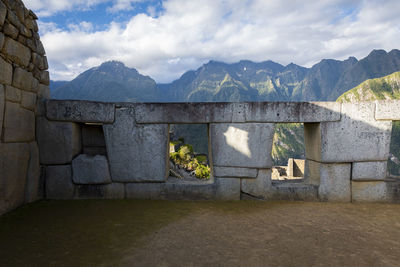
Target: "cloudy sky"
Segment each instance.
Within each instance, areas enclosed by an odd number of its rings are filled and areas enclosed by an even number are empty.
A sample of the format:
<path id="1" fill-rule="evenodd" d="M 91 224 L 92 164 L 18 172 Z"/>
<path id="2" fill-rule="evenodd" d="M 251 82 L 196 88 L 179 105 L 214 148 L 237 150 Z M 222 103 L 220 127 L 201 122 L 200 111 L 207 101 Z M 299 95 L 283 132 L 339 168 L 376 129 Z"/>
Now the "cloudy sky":
<path id="1" fill-rule="evenodd" d="M 234 62 L 244 59 L 256 61 L 272 60 L 285 65 L 291 62 L 309 67 L 324 58 L 343 59 L 354 56 L 359 59 L 367 56 L 372 49 L 384 49 L 388 51 L 400 48 L 400 1 L 394 0 L 207 0 L 23 0 L 27 7 L 33 10 L 39 17 L 40 34 L 48 56 L 52 80 L 71 80 L 84 70 L 98 65 L 107 60 L 118 60 L 159 82 L 169 82 L 177 78 L 185 71 L 197 68 L 210 60 Z"/>

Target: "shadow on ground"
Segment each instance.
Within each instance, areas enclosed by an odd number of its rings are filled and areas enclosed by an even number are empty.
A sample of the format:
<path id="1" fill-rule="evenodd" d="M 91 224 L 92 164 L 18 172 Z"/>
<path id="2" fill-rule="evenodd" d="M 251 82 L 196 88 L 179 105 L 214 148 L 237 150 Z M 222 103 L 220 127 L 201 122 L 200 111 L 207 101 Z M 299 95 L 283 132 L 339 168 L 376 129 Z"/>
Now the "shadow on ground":
<path id="1" fill-rule="evenodd" d="M 85 201 L 43 201 L 22 207 L 12 212 L 0 217 L 0 253 L 1 263 L 5 266 L 46 266 L 50 265 L 63 266 L 152 266 L 156 265 L 171 266 L 195 266 L 202 265 L 237 266 L 245 265 L 256 266 L 315 266 L 338 265 L 344 266 L 377 265 L 394 266 L 398 265 L 400 249 L 400 205 L 380 204 L 344 204 L 289 202 L 257 202 L 253 201 L 225 202 L 145 201 L 123 200 L 108 201 L 100 200 L 87 200 Z"/>

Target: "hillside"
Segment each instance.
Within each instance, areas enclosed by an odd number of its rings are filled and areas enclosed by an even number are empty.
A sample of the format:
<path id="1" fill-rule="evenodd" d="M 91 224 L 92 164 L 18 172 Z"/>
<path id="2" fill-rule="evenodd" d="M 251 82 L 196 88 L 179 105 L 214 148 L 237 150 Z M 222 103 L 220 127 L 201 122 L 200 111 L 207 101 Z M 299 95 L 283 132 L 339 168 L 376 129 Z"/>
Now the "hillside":
<path id="1" fill-rule="evenodd" d="M 58 99 L 86 99 L 108 101 L 118 101 L 135 102 L 139 101 L 154 102 L 231 102 L 254 101 L 335 101 L 339 96 L 367 79 L 381 77 L 400 70 L 400 50 L 393 50 L 388 53 L 383 50 L 374 50 L 368 56 L 361 60 L 351 57 L 344 61 L 325 59 L 310 68 L 299 66 L 292 63 L 286 66 L 270 61 L 257 63 L 246 60 L 231 64 L 215 61 L 211 61 L 196 70 L 184 73 L 179 79 L 167 84 L 157 84 L 150 77 L 141 75 L 134 69 L 128 68 L 121 63 L 113 61 L 104 63 L 100 66 L 86 71 L 70 82 L 53 91 L 52 97 Z"/>
<path id="2" fill-rule="evenodd" d="M 348 91 L 340 96 L 336 101 L 343 102 L 347 102 L 370 101 L 375 100 L 396 99 L 400 99 L 400 72 L 396 72 L 382 78 L 370 79 L 365 81 L 356 87 Z"/>

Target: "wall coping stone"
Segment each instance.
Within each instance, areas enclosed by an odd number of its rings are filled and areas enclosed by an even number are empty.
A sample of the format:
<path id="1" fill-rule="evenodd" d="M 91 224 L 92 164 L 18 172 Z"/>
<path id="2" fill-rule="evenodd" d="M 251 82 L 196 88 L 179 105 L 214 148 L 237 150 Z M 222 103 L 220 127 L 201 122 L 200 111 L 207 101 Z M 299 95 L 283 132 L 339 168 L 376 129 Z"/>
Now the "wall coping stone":
<path id="1" fill-rule="evenodd" d="M 47 118 L 50 120 L 61 121 L 76 122 L 99 123 L 113 123 L 115 116 L 115 104 L 111 103 L 98 102 L 90 101 L 66 100 L 48 100 L 46 102 Z"/>

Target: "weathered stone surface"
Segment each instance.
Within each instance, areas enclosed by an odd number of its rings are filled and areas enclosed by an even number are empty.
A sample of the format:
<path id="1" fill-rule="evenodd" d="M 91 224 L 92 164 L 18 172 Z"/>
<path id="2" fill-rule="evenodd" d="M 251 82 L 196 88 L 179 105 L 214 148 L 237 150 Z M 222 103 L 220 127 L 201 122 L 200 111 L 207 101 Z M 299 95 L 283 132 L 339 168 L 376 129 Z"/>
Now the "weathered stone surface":
<path id="1" fill-rule="evenodd" d="M 21 102 L 21 90 L 17 88 L 7 85 L 6 84 L 5 91 L 5 96 L 7 101 L 19 103 Z"/>
<path id="2" fill-rule="evenodd" d="M 162 193 L 165 189 L 165 184 L 163 183 L 127 183 L 125 186 L 126 194 L 126 198 L 131 199 L 162 199 L 164 194 Z"/>
<path id="3" fill-rule="evenodd" d="M 7 7 L 3 4 L 4 3 L 0 1 L 0 26 L 3 26 L 6 16 L 7 12 Z"/>
<path id="4" fill-rule="evenodd" d="M 351 202 L 351 187 L 350 189 L 351 163 L 333 164 L 324 164 L 320 163 L 320 177 L 319 196 L 322 201 Z"/>
<path id="5" fill-rule="evenodd" d="M 387 161 L 378 161 L 374 162 L 354 162 L 352 168 L 352 180 L 382 180 L 386 178 L 387 166 Z"/>
<path id="6" fill-rule="evenodd" d="M 8 85 L 11 85 L 13 76 L 13 69 L 11 64 L 7 62 L 1 57 L 0 58 L 0 83 Z"/>
<path id="7" fill-rule="evenodd" d="M 3 52 L 7 54 L 9 58 L 18 64 L 23 66 L 26 67 L 29 65 L 31 56 L 31 52 L 29 48 L 12 39 L 6 36 L 5 43 L 3 48 Z"/>
<path id="8" fill-rule="evenodd" d="M 109 161 L 112 179 L 115 182 L 161 181 L 165 180 L 167 176 L 168 130 L 168 125 L 139 125 L 135 123 L 134 110 L 130 108 L 116 109 L 116 116 L 114 124 L 108 124 L 103 126 L 105 137 Z"/>
<path id="9" fill-rule="evenodd" d="M 47 85 L 51 84 L 50 83 L 50 79 L 49 72 L 47 71 L 42 71 L 40 75 L 40 83 Z"/>
<path id="10" fill-rule="evenodd" d="M 82 128 L 82 146 L 100 147 L 104 146 L 105 148 L 105 141 L 103 129 L 101 125 L 83 125 Z"/>
<path id="11" fill-rule="evenodd" d="M 235 178 L 215 178 L 215 187 L 216 185 L 215 199 L 220 200 L 240 200 L 241 184 L 241 179 Z"/>
<path id="12" fill-rule="evenodd" d="M 148 104 L 144 103 L 135 105 L 135 115 L 137 123 L 197 123 L 220 122 L 245 122 L 245 117 L 244 112 L 246 103 L 167 103 Z"/>
<path id="13" fill-rule="evenodd" d="M 216 185 L 213 183 L 174 183 L 168 182 L 164 184 L 164 189 L 160 195 L 162 199 L 179 200 L 208 200 L 215 199 L 216 189 Z"/>
<path id="14" fill-rule="evenodd" d="M 81 154 L 72 161 L 73 177 L 73 182 L 76 184 L 106 184 L 111 183 L 110 173 L 107 158 L 100 155 L 92 156 Z"/>
<path id="15" fill-rule="evenodd" d="M 37 140 L 39 145 L 40 157 L 40 164 L 64 164 L 71 163 L 74 156 L 78 155 L 81 150 L 81 131 L 79 125 L 71 122 L 59 122 L 49 121 L 43 117 L 37 117 L 37 122 L 36 126 L 37 134 Z"/>
<path id="16" fill-rule="evenodd" d="M 4 34 L 0 32 L 0 51 L 1 51 L 4 44 L 5 37 Z"/>
<path id="17" fill-rule="evenodd" d="M 229 123 L 252 122 L 307 122 L 336 121 L 340 120 L 340 104 L 335 102 L 310 102 L 302 103 L 288 102 L 284 103 L 272 102 L 256 102 L 252 103 L 178 103 L 136 104 L 136 117 L 137 123 Z"/>
<path id="18" fill-rule="evenodd" d="M 112 183 L 114 184 L 100 185 L 79 185 L 76 187 L 75 194 L 75 198 L 80 199 L 121 199 L 125 198 L 125 185 L 122 183 Z"/>
<path id="19" fill-rule="evenodd" d="M 332 102 L 251 102 L 253 103 L 248 103 L 246 113 L 246 122 L 310 122 L 333 121 L 337 121 L 341 119 L 340 108 L 340 103 Z"/>
<path id="20" fill-rule="evenodd" d="M 319 185 L 320 183 L 320 171 L 321 163 L 310 160 L 306 160 L 305 167 L 305 171 L 304 178 L 307 182 L 308 184 L 315 185 Z"/>
<path id="21" fill-rule="evenodd" d="M 386 182 L 379 181 L 375 182 L 361 182 L 357 181 L 357 182 L 353 181 L 352 184 L 352 200 L 355 202 L 386 202 L 390 201 L 390 196 L 389 196 L 387 187 Z"/>
<path id="22" fill-rule="evenodd" d="M 249 123 L 247 124 L 227 124 L 223 123 L 219 124 L 210 124 L 210 134 L 213 156 L 213 166 L 237 167 L 258 168 L 271 168 L 273 163 L 272 162 L 271 153 L 274 131 L 274 124 Z"/>
<path id="23" fill-rule="evenodd" d="M 246 194 L 250 195 L 257 198 L 266 198 L 270 195 L 271 187 L 271 169 L 261 169 L 258 171 L 258 175 L 256 179 L 241 179 L 241 191 Z"/>
<path id="24" fill-rule="evenodd" d="M 307 159 L 321 159 L 321 128 L 320 123 L 304 123 L 304 133 L 305 155 Z"/>
<path id="25" fill-rule="evenodd" d="M 29 144 L 16 143 L 6 144 L 0 143 L 0 215 L 19 206 L 24 203 L 24 195 L 26 175 L 28 167 L 29 155 Z"/>
<path id="26" fill-rule="evenodd" d="M 258 169 L 242 168 L 222 167 L 214 166 L 213 168 L 213 172 L 215 177 L 231 177 L 250 178 L 256 178 L 258 173 Z"/>
<path id="27" fill-rule="evenodd" d="M 110 123 L 114 122 L 115 105 L 111 103 L 107 103 L 87 101 L 77 101 L 73 100 L 71 101 L 49 100 L 46 105 L 47 111 L 47 118 L 51 120 L 77 122 Z"/>
<path id="28" fill-rule="evenodd" d="M 30 156 L 28 169 L 26 182 L 25 195 L 25 202 L 28 203 L 33 202 L 39 199 L 40 199 L 40 189 L 41 185 L 40 180 L 40 172 L 39 155 L 39 151 L 38 146 L 36 142 L 31 142 L 29 145 L 30 152 Z"/>
<path id="29" fill-rule="evenodd" d="M 49 199 L 73 199 L 75 190 L 75 186 L 72 182 L 72 174 L 71 165 L 57 165 L 55 166 L 47 166 L 46 171 L 46 197 Z"/>
<path id="30" fill-rule="evenodd" d="M 23 90 L 30 91 L 32 91 L 32 87 L 34 80 L 32 73 L 25 70 L 21 68 L 16 68 L 14 72 L 12 85 Z"/>
<path id="31" fill-rule="evenodd" d="M 17 28 L 12 25 L 8 23 L 5 23 L 4 27 L 3 28 L 4 34 L 8 35 L 9 36 L 14 39 L 16 39 L 18 37 L 19 31 Z"/>
<path id="32" fill-rule="evenodd" d="M 97 155 L 102 155 L 106 156 L 107 154 L 106 147 L 87 147 L 83 146 L 83 154 L 92 155 L 92 156 Z"/>
<path id="33" fill-rule="evenodd" d="M 391 121 L 376 121 L 374 117 L 374 112 L 375 102 L 361 102 L 359 103 L 342 103 L 342 119 L 338 122 L 324 122 L 320 124 L 320 133 L 315 133 L 315 135 L 321 134 L 321 139 L 316 138 L 314 142 L 308 138 L 305 140 L 312 142 L 305 145 L 315 148 L 321 146 L 321 151 L 320 157 L 315 158 L 311 158 L 312 155 L 308 155 L 306 149 L 306 158 L 321 162 L 343 162 L 366 161 L 373 161 L 388 160 L 392 123 Z"/>
<path id="34" fill-rule="evenodd" d="M 5 142 L 29 142 L 35 140 L 35 116 L 34 112 L 21 108 L 19 104 L 13 103 L 6 101 L 5 108 L 4 124 L 4 128 L 3 137 Z"/>
<path id="35" fill-rule="evenodd" d="M 43 84 L 39 84 L 38 87 L 38 95 L 39 97 L 49 99 L 50 97 L 50 91 L 49 86 Z"/>
<path id="36" fill-rule="evenodd" d="M 383 101 L 376 101 L 376 106 L 375 119 L 378 120 L 400 120 L 400 100 L 385 100 Z"/>
<path id="37" fill-rule="evenodd" d="M 308 184 L 283 182 L 272 186 L 270 195 L 265 199 L 275 201 L 279 200 L 294 201 L 319 201 L 318 194 L 318 186 Z"/>
<path id="38" fill-rule="evenodd" d="M 3 128 L 4 112 L 5 100 L 5 89 L 3 85 L 1 83 L 0 86 L 0 137 L 1 139 Z"/>
<path id="39" fill-rule="evenodd" d="M 36 106 L 37 96 L 35 93 L 28 92 L 22 91 L 21 104 L 21 106 L 27 109 L 34 111 Z"/>

